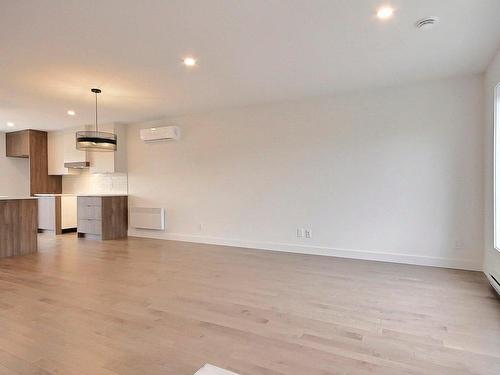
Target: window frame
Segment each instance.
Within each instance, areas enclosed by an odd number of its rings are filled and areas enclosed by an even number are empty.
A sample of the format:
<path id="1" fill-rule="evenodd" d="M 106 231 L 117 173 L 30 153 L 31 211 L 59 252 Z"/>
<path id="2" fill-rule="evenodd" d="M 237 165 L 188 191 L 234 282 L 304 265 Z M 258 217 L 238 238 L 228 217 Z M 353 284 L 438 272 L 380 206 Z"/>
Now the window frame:
<path id="1" fill-rule="evenodd" d="M 497 235 L 497 225 L 500 225 L 500 218 L 497 218 L 497 202 L 499 202 L 500 197 L 497 197 L 497 186 L 500 186 L 500 181 L 497 182 L 497 178 L 500 178 L 500 176 L 497 176 L 497 152 L 500 152 L 500 139 L 497 143 L 497 136 L 500 136 L 500 116 L 499 112 L 500 102 L 500 82 L 494 87 L 493 104 L 493 172 L 493 242 L 493 246 L 496 250 L 500 252 L 500 245 L 498 242 L 500 239 Z M 498 156 L 500 159 L 500 154 Z"/>

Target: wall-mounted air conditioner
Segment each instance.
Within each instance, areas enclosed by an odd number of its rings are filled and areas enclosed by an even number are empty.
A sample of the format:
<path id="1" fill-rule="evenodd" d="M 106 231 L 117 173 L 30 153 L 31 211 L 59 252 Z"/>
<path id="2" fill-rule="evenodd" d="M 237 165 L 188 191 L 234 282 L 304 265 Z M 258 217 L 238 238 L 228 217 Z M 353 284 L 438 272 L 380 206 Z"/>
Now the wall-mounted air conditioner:
<path id="1" fill-rule="evenodd" d="M 168 126 L 164 127 L 156 127 L 144 129 L 140 129 L 140 136 L 141 140 L 147 142 L 151 142 L 167 140 L 175 140 L 179 139 L 180 135 L 180 129 L 176 126 Z"/>

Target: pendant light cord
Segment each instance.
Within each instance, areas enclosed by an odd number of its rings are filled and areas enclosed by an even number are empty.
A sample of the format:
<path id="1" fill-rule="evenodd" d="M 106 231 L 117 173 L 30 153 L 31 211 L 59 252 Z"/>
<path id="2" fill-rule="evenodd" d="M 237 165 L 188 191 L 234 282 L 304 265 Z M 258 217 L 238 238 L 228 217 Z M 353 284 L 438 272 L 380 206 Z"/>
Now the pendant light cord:
<path id="1" fill-rule="evenodd" d="M 98 132 L 98 101 L 97 96 L 98 98 L 98 94 L 96 91 L 95 96 L 95 124 L 96 132 Z"/>
<path id="2" fill-rule="evenodd" d="M 98 132 L 98 94 L 102 92 L 101 91 L 99 88 L 93 88 L 92 87 L 91 92 L 95 93 L 95 131 Z"/>

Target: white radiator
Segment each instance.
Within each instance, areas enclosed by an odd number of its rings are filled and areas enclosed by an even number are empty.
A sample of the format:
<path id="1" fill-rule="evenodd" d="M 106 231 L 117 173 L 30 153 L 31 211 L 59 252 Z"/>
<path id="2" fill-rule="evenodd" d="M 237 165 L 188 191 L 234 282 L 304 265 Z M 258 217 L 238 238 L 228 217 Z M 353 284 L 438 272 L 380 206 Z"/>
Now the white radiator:
<path id="1" fill-rule="evenodd" d="M 132 207 L 130 211 L 130 223 L 131 227 L 139 229 L 161 230 L 165 230 L 165 208 L 154 208 L 136 207 Z"/>

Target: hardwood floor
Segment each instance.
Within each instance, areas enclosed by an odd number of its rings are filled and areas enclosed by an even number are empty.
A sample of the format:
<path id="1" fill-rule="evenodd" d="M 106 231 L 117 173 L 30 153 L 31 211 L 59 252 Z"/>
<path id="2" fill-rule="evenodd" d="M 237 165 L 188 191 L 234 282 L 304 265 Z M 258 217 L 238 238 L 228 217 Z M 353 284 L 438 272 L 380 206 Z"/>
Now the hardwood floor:
<path id="1" fill-rule="evenodd" d="M 0 260 L 0 374 L 150 374 L 191 375 L 207 362 L 243 375 L 424 374 L 500 374 L 500 302 L 481 273 L 374 262 L 132 238 L 106 242 L 78 239 L 73 234 L 56 237 L 41 236 L 38 254 Z"/>

